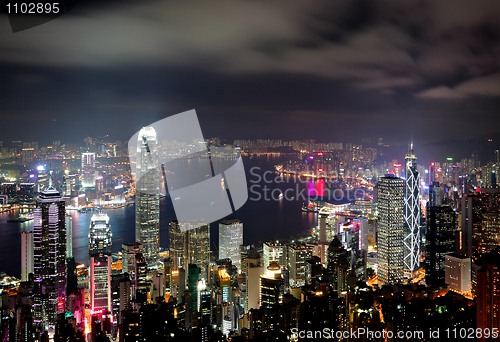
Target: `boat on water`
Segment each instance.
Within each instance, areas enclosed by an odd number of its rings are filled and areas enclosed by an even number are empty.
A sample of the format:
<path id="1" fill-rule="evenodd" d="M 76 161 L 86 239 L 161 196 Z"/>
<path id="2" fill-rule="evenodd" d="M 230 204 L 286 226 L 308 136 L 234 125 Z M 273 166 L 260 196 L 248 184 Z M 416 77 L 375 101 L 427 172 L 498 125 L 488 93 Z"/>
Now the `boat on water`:
<path id="1" fill-rule="evenodd" d="M 10 219 L 6 222 L 26 222 L 30 221 L 34 219 L 33 217 L 15 217 L 17 218 Z"/>

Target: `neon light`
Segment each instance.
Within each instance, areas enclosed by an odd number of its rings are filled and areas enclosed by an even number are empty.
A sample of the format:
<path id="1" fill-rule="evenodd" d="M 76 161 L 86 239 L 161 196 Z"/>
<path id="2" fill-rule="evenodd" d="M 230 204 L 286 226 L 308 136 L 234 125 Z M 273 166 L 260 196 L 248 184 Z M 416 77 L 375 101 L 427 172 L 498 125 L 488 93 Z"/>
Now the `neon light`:
<path id="1" fill-rule="evenodd" d="M 401 167 L 401 163 L 395 163 L 394 162 L 393 167 L 397 168 Z"/>

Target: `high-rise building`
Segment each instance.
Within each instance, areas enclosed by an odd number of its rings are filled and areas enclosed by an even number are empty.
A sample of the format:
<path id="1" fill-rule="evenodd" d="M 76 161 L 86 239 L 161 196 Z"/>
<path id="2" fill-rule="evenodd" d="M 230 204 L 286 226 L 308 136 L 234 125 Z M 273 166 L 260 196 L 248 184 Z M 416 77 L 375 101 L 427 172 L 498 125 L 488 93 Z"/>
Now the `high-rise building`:
<path id="1" fill-rule="evenodd" d="M 284 283 L 283 278 L 281 272 L 281 268 L 276 261 L 273 260 L 267 268 L 265 274 L 260 276 L 260 298 L 259 303 L 262 308 L 272 308 L 281 303 L 282 299 L 283 289 Z"/>
<path id="2" fill-rule="evenodd" d="M 143 245 L 137 242 L 135 243 L 128 243 L 122 244 L 122 273 L 129 273 L 131 281 L 134 279 L 135 265 L 135 253 L 142 253 Z"/>
<path id="3" fill-rule="evenodd" d="M 181 268 L 185 268 L 185 258 L 187 253 L 185 251 L 185 232 L 181 231 L 179 224 L 177 220 L 173 220 L 169 225 L 169 256 L 173 263 L 173 269 L 177 270 Z"/>
<path id="4" fill-rule="evenodd" d="M 466 256 L 459 255 L 459 254 L 452 253 L 445 256 L 445 282 L 449 287 L 453 291 L 461 293 L 471 293 L 471 258 Z"/>
<path id="5" fill-rule="evenodd" d="M 21 233 L 21 281 L 29 281 L 29 274 L 34 272 L 34 248 L 33 231 L 27 231 Z"/>
<path id="6" fill-rule="evenodd" d="M 109 218 L 107 214 L 97 213 L 92 216 L 91 221 L 89 235 L 89 256 L 90 260 L 89 264 L 90 296 L 90 305 L 92 311 L 101 313 L 112 312 L 111 280 L 112 246 L 112 237 L 111 228 L 109 222 Z"/>
<path id="7" fill-rule="evenodd" d="M 347 275 L 349 268 L 350 258 L 350 254 L 344 247 L 336 235 L 330 244 L 328 251 L 328 268 L 332 275 L 332 287 L 334 291 L 341 292 L 347 290 Z"/>
<path id="8" fill-rule="evenodd" d="M 208 268 L 210 260 L 210 229 L 209 225 L 198 226 L 198 227 L 191 229 L 181 230 L 178 221 L 174 220 L 169 224 L 169 256 L 172 260 L 174 269 L 182 268 L 187 269 L 189 264 L 196 264 L 201 270 L 201 277 L 207 279 L 208 279 Z"/>
<path id="9" fill-rule="evenodd" d="M 158 159 L 157 136 L 154 127 L 144 127 L 139 131 L 138 138 L 136 164 L 136 193 L 135 197 L 136 237 L 136 241 L 143 245 L 143 252 L 147 262 L 148 266 L 156 265 L 159 260 L 159 254 L 160 238 L 159 225 L 160 213 L 159 208 L 160 186 L 158 167 Z"/>
<path id="10" fill-rule="evenodd" d="M 379 179 L 378 184 L 378 239 L 377 243 L 378 251 L 378 278 L 379 284 L 384 284 L 397 283 L 402 281 L 404 276 L 403 269 L 403 241 L 404 217 L 404 196 L 405 180 L 388 175 Z"/>
<path id="11" fill-rule="evenodd" d="M 301 287 L 305 285 L 306 277 L 306 266 L 307 262 L 312 256 L 312 247 L 308 246 L 304 244 L 297 243 L 297 244 L 289 246 L 289 256 L 288 260 L 289 276 L 290 277 L 289 281 L 291 287 Z"/>
<path id="12" fill-rule="evenodd" d="M 65 202 L 58 191 L 50 185 L 37 199 L 34 214 L 34 229 L 33 233 L 34 249 L 34 299 L 33 303 L 34 321 L 38 329 L 48 329 L 55 326 L 58 313 L 64 313 L 66 309 L 66 249 Z"/>
<path id="13" fill-rule="evenodd" d="M 430 284 L 436 284 L 443 283 L 445 279 L 445 255 L 455 252 L 455 231 L 457 228 L 456 212 L 448 205 L 428 207 L 426 211 L 427 215 L 426 250 L 425 269 L 426 282 Z"/>
<path id="14" fill-rule="evenodd" d="M 111 287 L 112 289 L 112 298 L 113 318 L 114 324 L 118 325 L 122 323 L 122 312 L 131 308 L 130 302 L 131 298 L 131 284 L 129 276 L 125 274 L 120 274 L 116 275 L 112 275 Z"/>
<path id="15" fill-rule="evenodd" d="M 287 248 L 285 244 L 278 242 L 270 241 L 272 242 L 265 242 L 263 245 L 263 256 L 264 262 L 263 266 L 265 270 L 269 266 L 273 259 L 277 262 L 280 267 L 283 268 L 287 266 Z"/>
<path id="16" fill-rule="evenodd" d="M 82 153 L 82 165 L 81 169 L 82 181 L 82 186 L 85 187 L 94 187 L 96 178 L 95 175 L 95 153 Z"/>
<path id="17" fill-rule="evenodd" d="M 66 219 L 66 253 L 67 258 L 72 258 L 73 256 L 73 243 L 72 224 L 72 216 L 67 214 Z"/>
<path id="18" fill-rule="evenodd" d="M 406 176 L 404 198 L 404 238 L 403 242 L 404 246 L 404 264 L 405 270 L 412 272 L 419 268 L 420 246 L 420 219 L 421 213 L 419 193 L 420 178 L 419 173 L 417 170 L 417 159 L 413 150 L 413 142 L 410 149 L 405 158 L 406 164 Z"/>
<path id="19" fill-rule="evenodd" d="M 481 256 L 476 263 L 480 268 L 477 272 L 477 285 L 476 290 L 477 300 L 476 304 L 477 310 L 477 329 L 481 331 L 500 331 L 500 246 L 493 250 Z M 485 341 L 484 334 L 477 341 Z"/>
<path id="20" fill-rule="evenodd" d="M 219 227 L 219 259 L 231 259 L 232 264 L 240 268 L 239 252 L 239 248 L 243 243 L 243 224 L 240 220 L 236 219 L 227 219 L 220 222 Z"/>

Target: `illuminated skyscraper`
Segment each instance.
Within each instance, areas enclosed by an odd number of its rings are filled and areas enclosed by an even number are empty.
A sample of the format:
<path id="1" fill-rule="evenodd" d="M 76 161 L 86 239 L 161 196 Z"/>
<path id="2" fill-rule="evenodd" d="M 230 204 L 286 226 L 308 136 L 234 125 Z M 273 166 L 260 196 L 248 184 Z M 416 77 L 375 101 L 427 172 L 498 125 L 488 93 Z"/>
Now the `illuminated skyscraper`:
<path id="1" fill-rule="evenodd" d="M 419 188 L 420 178 L 417 169 L 417 159 L 413 150 L 413 143 L 405 158 L 406 162 L 406 177 L 404 203 L 404 217 L 405 221 L 404 228 L 404 264 L 405 270 L 412 272 L 419 267 L 420 245 L 420 217 L 421 213 L 419 195 Z"/>
<path id="2" fill-rule="evenodd" d="M 280 267 L 283 268 L 287 266 L 287 246 L 282 243 L 271 241 L 273 242 L 265 242 L 263 245 L 263 256 L 264 262 L 263 266 L 265 270 L 270 264 L 274 258 Z"/>
<path id="3" fill-rule="evenodd" d="M 111 228 L 109 222 L 109 218 L 107 214 L 98 213 L 93 215 L 91 219 L 89 238 L 89 251 L 90 265 L 89 269 L 90 287 L 90 303 L 92 312 L 99 312 L 103 313 L 112 311 L 111 280 L 111 271 L 112 237 Z"/>
<path id="4" fill-rule="evenodd" d="M 455 231 L 457 227 L 457 221 L 456 214 L 452 207 L 448 205 L 440 206 L 427 206 L 427 217 L 426 248 L 425 268 L 426 270 L 425 275 L 427 284 L 436 284 L 443 283 L 445 279 L 445 256 L 454 252 L 455 248 Z"/>
<path id="5" fill-rule="evenodd" d="M 136 176 L 135 215 L 136 219 L 136 241 L 143 245 L 143 253 L 148 265 L 155 265 L 159 260 L 159 242 L 160 238 L 159 227 L 159 223 L 160 213 L 159 208 L 160 188 L 158 166 L 158 160 L 157 137 L 156 132 L 153 127 L 143 127 L 139 132 L 138 136 L 137 153 Z"/>
<path id="6" fill-rule="evenodd" d="M 306 275 L 306 264 L 308 260 L 312 258 L 312 247 L 307 246 L 304 244 L 296 244 L 289 247 L 289 253 L 288 264 L 290 280 L 290 287 L 300 287 L 305 285 Z"/>
<path id="7" fill-rule="evenodd" d="M 81 170 L 82 180 L 82 186 L 85 187 L 94 187 L 95 185 L 95 153 L 82 153 L 82 166 Z"/>
<path id="8" fill-rule="evenodd" d="M 243 243 L 243 223 L 237 219 L 228 219 L 220 222 L 219 227 L 219 259 L 231 259 L 232 264 L 240 268 L 239 248 Z"/>
<path id="9" fill-rule="evenodd" d="M 169 255 L 173 263 L 174 270 L 181 268 L 188 269 L 188 264 L 196 264 L 201 270 L 201 277 L 207 279 L 208 279 L 208 268 L 210 260 L 210 230 L 208 224 L 191 229 L 181 230 L 178 221 L 174 220 L 169 224 Z"/>
<path id="10" fill-rule="evenodd" d="M 378 184 L 378 239 L 377 243 L 378 249 L 378 278 L 379 284 L 384 284 L 397 283 L 402 281 L 404 276 L 403 269 L 404 265 L 403 260 L 403 240 L 404 218 L 404 196 L 405 180 L 388 175 L 379 179 Z"/>
<path id="11" fill-rule="evenodd" d="M 50 185 L 37 199 L 34 214 L 34 229 L 33 233 L 34 247 L 34 297 L 33 301 L 34 321 L 38 329 L 48 329 L 55 326 L 58 313 L 64 313 L 66 308 L 66 249 L 65 202 L 58 191 Z"/>
<path id="12" fill-rule="evenodd" d="M 259 303 L 262 308 L 272 308 L 281 303 L 283 290 L 284 282 L 281 272 L 281 268 L 276 261 L 273 260 L 267 268 L 265 274 L 261 275 L 260 292 L 260 298 Z"/>
<path id="13" fill-rule="evenodd" d="M 343 291 L 347 290 L 347 275 L 349 268 L 350 254 L 344 247 L 336 235 L 329 246 L 328 251 L 328 268 L 332 275 L 332 288 L 339 293 Z"/>
<path id="14" fill-rule="evenodd" d="M 29 274 L 33 272 L 34 268 L 34 247 L 33 232 L 31 231 L 21 232 L 21 274 L 21 281 L 29 281 Z"/>

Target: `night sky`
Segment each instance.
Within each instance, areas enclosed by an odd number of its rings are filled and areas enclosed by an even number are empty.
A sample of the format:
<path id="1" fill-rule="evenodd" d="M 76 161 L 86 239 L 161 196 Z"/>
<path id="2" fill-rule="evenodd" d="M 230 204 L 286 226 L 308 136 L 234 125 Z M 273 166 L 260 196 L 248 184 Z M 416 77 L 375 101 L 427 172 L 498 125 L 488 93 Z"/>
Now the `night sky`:
<path id="1" fill-rule="evenodd" d="M 348 1 L 201 1 L 180 1 L 169 3 L 150 1 L 80 2 L 71 12 L 46 24 L 14 34 L 4 13 L 0 19 L 0 141 L 22 140 L 50 143 L 54 140 L 83 144 L 83 137 L 110 135 L 111 139 L 125 141 L 143 126 L 180 112 L 196 108 L 204 136 L 232 139 L 276 138 L 359 143 L 362 137 L 383 138 L 385 142 L 407 144 L 412 137 L 415 142 L 428 143 L 449 139 L 462 139 L 500 131 L 500 1 Z"/>

